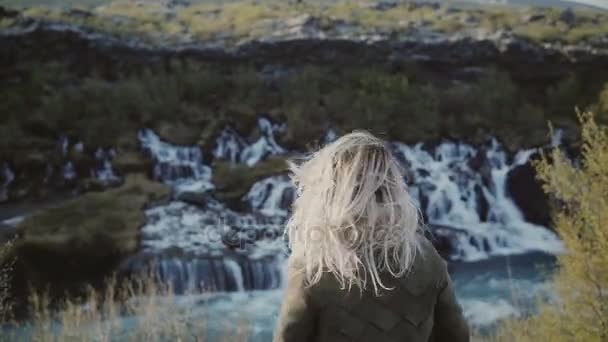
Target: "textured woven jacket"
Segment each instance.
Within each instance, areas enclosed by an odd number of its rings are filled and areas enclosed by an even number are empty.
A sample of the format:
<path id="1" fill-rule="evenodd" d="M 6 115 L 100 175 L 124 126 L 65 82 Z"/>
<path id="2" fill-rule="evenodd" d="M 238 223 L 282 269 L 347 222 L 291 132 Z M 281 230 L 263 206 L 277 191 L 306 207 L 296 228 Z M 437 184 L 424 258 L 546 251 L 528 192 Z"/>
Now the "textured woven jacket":
<path id="1" fill-rule="evenodd" d="M 333 275 L 329 273 L 322 277 L 321 282 L 309 287 L 305 286 L 303 275 L 295 272 L 291 266 L 288 271 L 288 283 L 274 337 L 274 342 L 389 342 L 448 341 L 452 342 L 469 341 L 469 330 L 455 297 L 446 264 L 428 240 L 421 238 L 420 247 L 415 258 L 411 271 L 401 279 L 381 274 L 383 282 L 390 290 L 382 290 L 378 296 L 372 290 L 342 289 Z"/>

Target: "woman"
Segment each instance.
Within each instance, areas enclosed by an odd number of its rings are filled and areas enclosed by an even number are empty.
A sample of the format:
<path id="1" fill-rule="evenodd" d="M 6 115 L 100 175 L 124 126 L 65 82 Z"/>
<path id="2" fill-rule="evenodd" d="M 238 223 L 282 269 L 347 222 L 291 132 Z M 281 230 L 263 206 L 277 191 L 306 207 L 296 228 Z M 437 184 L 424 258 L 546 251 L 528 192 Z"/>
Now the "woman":
<path id="1" fill-rule="evenodd" d="M 287 232 L 292 252 L 288 264 L 288 284 L 274 338 L 274 342 L 409 341 L 469 341 L 469 331 L 455 297 L 446 265 L 430 243 L 419 233 L 418 214 L 406 189 L 401 169 L 383 141 L 366 132 L 355 132 L 344 136 L 315 153 L 300 166 L 292 165 L 293 179 L 299 195 L 294 203 L 293 214 L 287 225 Z"/>

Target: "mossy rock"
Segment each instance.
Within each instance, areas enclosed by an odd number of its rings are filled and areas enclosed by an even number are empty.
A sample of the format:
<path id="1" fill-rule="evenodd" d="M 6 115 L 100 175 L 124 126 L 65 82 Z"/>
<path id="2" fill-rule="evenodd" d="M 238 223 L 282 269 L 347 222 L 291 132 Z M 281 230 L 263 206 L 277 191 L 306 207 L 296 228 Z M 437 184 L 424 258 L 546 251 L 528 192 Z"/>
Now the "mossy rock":
<path id="1" fill-rule="evenodd" d="M 148 203 L 159 200 L 168 196 L 169 190 L 166 186 L 150 181 L 142 175 L 132 175 L 126 178 L 123 186 L 102 192 L 89 193 L 67 201 L 58 206 L 44 210 L 27 218 L 17 226 L 18 238 L 15 242 L 15 254 L 18 260 L 17 273 L 21 278 L 22 286 L 29 285 L 36 289 L 42 289 L 52 283 L 53 290 L 64 291 L 77 288 L 86 283 L 97 283 L 110 274 L 125 256 L 137 251 L 140 227 L 145 223 L 144 209 Z"/>
<path id="2" fill-rule="evenodd" d="M 272 157 L 258 163 L 252 167 L 241 164 L 236 164 L 224 161 L 216 161 L 212 164 L 213 170 L 213 181 L 217 188 L 215 195 L 234 209 L 245 209 L 242 199 L 247 193 L 255 182 L 267 177 L 287 172 L 288 166 L 285 159 L 281 157 Z"/>
<path id="3" fill-rule="evenodd" d="M 153 162 L 148 158 L 145 157 L 141 152 L 135 151 L 119 151 L 112 161 L 112 166 L 119 174 L 124 175 L 134 173 L 140 173 L 145 174 L 151 172 L 153 166 Z"/>

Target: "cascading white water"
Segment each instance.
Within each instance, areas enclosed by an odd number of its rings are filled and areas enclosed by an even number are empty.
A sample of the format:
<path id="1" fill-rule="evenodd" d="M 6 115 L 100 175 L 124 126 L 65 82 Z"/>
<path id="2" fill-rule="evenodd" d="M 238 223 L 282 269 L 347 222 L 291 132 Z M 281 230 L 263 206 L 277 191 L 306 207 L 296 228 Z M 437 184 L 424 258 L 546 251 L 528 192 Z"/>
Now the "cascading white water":
<path id="1" fill-rule="evenodd" d="M 100 181 L 101 183 L 106 185 L 115 184 L 120 182 L 120 178 L 115 173 L 112 167 L 112 160 L 115 156 L 116 152 L 112 149 L 105 150 L 101 148 L 98 148 L 94 155 L 98 165 L 95 169 L 91 171 L 93 177 Z"/>
<path id="2" fill-rule="evenodd" d="M 165 278 L 194 286 L 202 282 L 214 284 L 213 288 L 222 290 L 223 282 L 217 277 L 227 277 L 218 271 L 231 273 L 230 278 L 243 286 L 229 285 L 229 289 L 275 288 L 281 281 L 266 281 L 271 269 L 278 270 L 288 251 L 281 234 L 295 191 L 287 175 L 276 175 L 256 181 L 242 200 L 250 209 L 249 213 L 235 212 L 213 198 L 210 168 L 204 164 L 200 147 L 178 146 L 164 142 L 151 130 L 143 130 L 138 134 L 142 147 L 156 162 L 154 169 L 155 177 L 174 187 L 176 191 L 194 190 L 204 194 L 204 199 L 198 206 L 176 201 L 146 210 L 147 223 L 142 229 L 142 252 L 159 256 Z M 426 150 L 422 144 L 411 146 L 396 142 L 391 144 L 395 156 L 401 160 L 409 171 L 410 190 L 430 225 L 440 225 L 451 232 L 452 259 L 467 261 L 483 259 L 496 255 L 505 255 L 536 251 L 553 253 L 561 251 L 562 247 L 558 238 L 546 228 L 528 223 L 506 191 L 507 176 L 513 168 L 527 163 L 536 150 L 521 151 L 511 159 L 497 141 L 493 140 L 488 144 L 478 147 L 456 142 L 445 142 Z M 250 142 L 228 126 L 217 138 L 213 157 L 252 166 L 270 155 L 281 154 L 287 152 L 275 142 L 274 134 L 283 130 L 284 126 L 273 124 L 264 117 L 258 121 L 260 137 Z M 197 263 L 212 258 L 231 260 L 235 257 L 242 259 L 229 267 L 217 268 L 215 272 L 192 271 L 200 269 Z M 328 131 L 325 141 L 330 142 L 336 139 L 336 133 Z M 555 136 L 554 144 L 558 144 L 559 136 Z"/>
<path id="3" fill-rule="evenodd" d="M 507 174 L 515 167 L 527 163 L 535 150 L 520 151 L 510 162 L 506 153 L 494 139 L 489 145 L 478 149 L 466 144 L 450 142 L 444 142 L 428 152 L 421 144 L 410 146 L 399 143 L 393 143 L 394 153 L 404 161 L 411 174 L 411 192 L 429 223 L 458 228 L 456 252 L 451 256 L 455 259 L 470 261 L 485 258 L 494 255 L 505 255 L 537 250 L 556 254 L 562 250 L 562 245 L 557 236 L 545 228 L 526 222 L 521 212 L 506 193 Z"/>
<path id="4" fill-rule="evenodd" d="M 250 205 L 251 209 L 266 216 L 287 217 L 289 206 L 294 199 L 295 193 L 295 188 L 286 175 L 279 175 L 266 178 L 255 183 L 244 198 Z"/>
<path id="5" fill-rule="evenodd" d="M 286 152 L 276 141 L 274 137 L 274 133 L 281 132 L 285 129 L 285 125 L 273 124 L 267 119 L 262 117 L 258 121 L 258 128 L 260 132 L 260 136 L 256 141 L 249 143 L 234 130 L 230 127 L 225 128 L 217 139 L 215 148 L 213 152 L 214 157 L 227 160 L 236 163 L 242 163 L 248 166 L 252 166 L 269 155 L 278 155 Z"/>
<path id="6" fill-rule="evenodd" d="M 76 173 L 72 161 L 67 161 L 63 168 L 62 172 L 63 176 L 64 179 L 70 181 L 75 179 L 76 177 Z"/>
<path id="7" fill-rule="evenodd" d="M 177 201 L 146 210 L 147 222 L 141 231 L 142 244 L 142 253 L 152 257 L 162 278 L 173 283 L 175 288 L 180 291 L 194 291 L 203 284 L 204 288 L 218 291 L 252 289 L 264 289 L 277 288 L 282 284 L 280 268 L 287 254 L 286 246 L 281 237 L 281 220 L 250 214 L 236 213 L 218 202 L 210 199 L 204 207 L 196 206 Z M 210 260 L 222 266 L 206 267 Z"/>
<path id="8" fill-rule="evenodd" d="M 95 165 L 90 171 L 90 176 L 106 186 L 114 185 L 119 183 L 121 179 L 114 171 L 112 167 L 112 159 L 115 157 L 116 153 L 113 149 L 98 148 L 94 153 Z M 63 180 L 72 181 L 83 175 L 78 175 L 75 168 L 74 163 L 70 158 L 70 149 L 78 153 L 85 153 L 85 147 L 83 142 L 78 141 L 71 145 L 69 140 L 66 136 L 61 136 L 57 143 L 58 148 L 65 161 L 61 170 L 61 173 Z M 46 182 L 52 177 L 53 169 L 50 165 L 47 167 L 47 171 Z"/>
<path id="9" fill-rule="evenodd" d="M 155 160 L 154 173 L 155 179 L 165 182 L 167 184 L 172 185 L 177 192 L 182 192 L 187 191 L 204 193 L 214 188 L 211 182 L 211 168 L 203 164 L 203 155 L 201 149 L 197 146 L 179 146 L 164 142 L 151 130 L 147 129 L 143 129 L 137 134 L 143 150 L 151 156 Z"/>
<path id="10" fill-rule="evenodd" d="M 177 193 L 194 191 L 203 195 L 205 200 L 197 206 L 179 201 L 175 201 L 146 210 L 147 222 L 141 231 L 142 253 L 155 260 L 156 270 L 162 278 L 173 283 L 178 291 L 192 291 L 204 284 L 204 288 L 222 291 L 231 290 L 271 289 L 280 287 L 282 281 L 281 268 L 288 251 L 280 233 L 287 212 L 279 208 L 281 199 L 273 192 L 264 195 L 261 191 L 250 192 L 250 199 L 256 204 L 252 213 L 235 212 L 213 198 L 209 190 L 214 189 L 211 179 L 211 169 L 203 163 L 203 154 L 199 147 L 176 146 L 163 141 L 151 130 L 143 130 L 138 134 L 142 147 L 155 161 L 154 174 L 156 178 L 172 186 Z M 274 140 L 274 133 L 281 130 L 283 126 L 270 123 L 267 119 L 261 118 L 258 123 L 260 137 L 251 143 L 227 127 L 217 140 L 214 156 L 247 165 L 253 165 L 267 156 L 285 152 Z M 286 189 L 288 182 L 284 176 L 278 176 L 277 185 Z"/>

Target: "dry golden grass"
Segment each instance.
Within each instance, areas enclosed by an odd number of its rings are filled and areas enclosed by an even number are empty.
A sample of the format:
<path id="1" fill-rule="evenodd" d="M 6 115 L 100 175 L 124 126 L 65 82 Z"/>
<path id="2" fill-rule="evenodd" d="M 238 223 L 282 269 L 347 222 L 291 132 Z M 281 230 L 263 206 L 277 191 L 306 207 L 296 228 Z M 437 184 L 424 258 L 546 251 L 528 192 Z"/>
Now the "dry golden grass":
<path id="1" fill-rule="evenodd" d="M 11 293 L 10 294 L 11 285 L 10 285 L 12 277 L 11 277 L 14 261 L 10 254 L 13 245 L 12 240 L 8 242 L 0 245 L 0 322 L 8 319 L 9 315 L 12 310 Z"/>
<path id="2" fill-rule="evenodd" d="M 11 323 L 8 329 L 0 337 L 0 341 L 38 341 L 42 342 L 83 341 L 144 341 L 148 342 L 159 341 L 208 341 L 207 326 L 205 317 L 194 313 L 189 306 L 180 305 L 175 294 L 170 286 L 160 285 L 151 277 L 147 276 L 135 281 L 130 281 L 118 286 L 116 281 L 109 281 L 104 291 L 88 290 L 82 298 L 67 299 L 57 303 L 44 294 L 31 295 L 29 309 L 31 316 L 28 321 Z M 220 337 L 220 341 L 246 341 L 250 333 L 248 322 L 243 319 L 236 322 L 228 322 L 221 328 L 226 332 Z"/>

